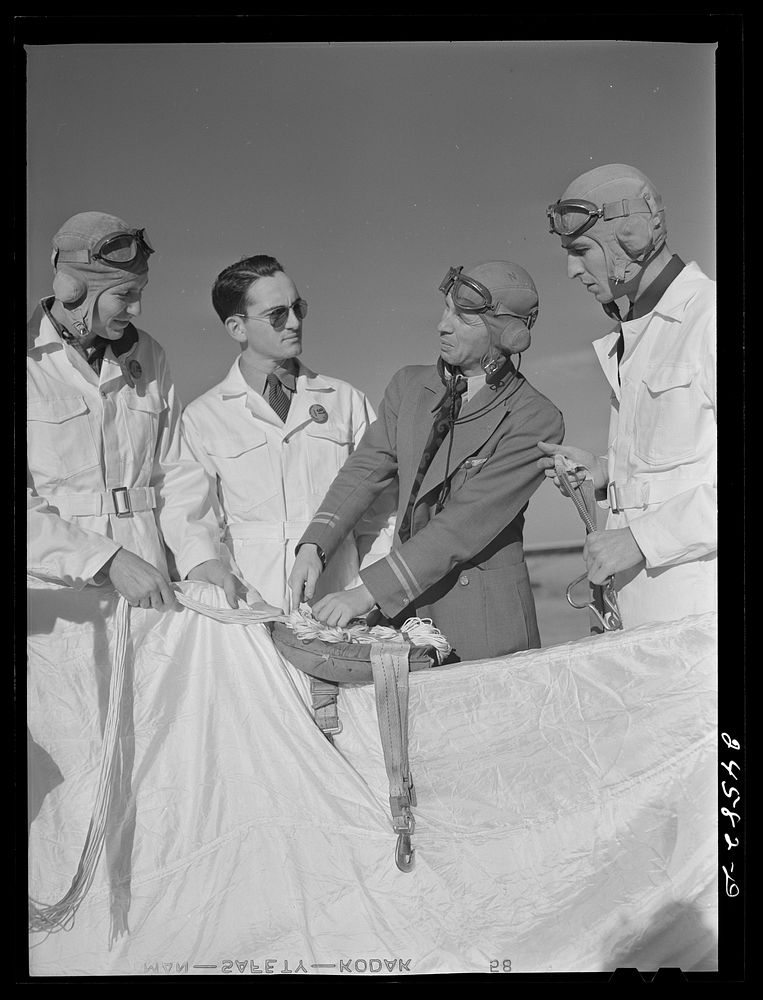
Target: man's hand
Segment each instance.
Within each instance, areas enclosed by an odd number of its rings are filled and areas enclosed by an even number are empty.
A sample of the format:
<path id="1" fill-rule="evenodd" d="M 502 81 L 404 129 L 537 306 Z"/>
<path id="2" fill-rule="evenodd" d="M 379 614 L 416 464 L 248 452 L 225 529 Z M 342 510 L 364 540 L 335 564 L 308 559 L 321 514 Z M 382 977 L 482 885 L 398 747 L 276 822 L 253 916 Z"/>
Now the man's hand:
<path id="1" fill-rule="evenodd" d="M 344 627 L 354 618 L 361 617 L 371 610 L 376 602 L 364 584 L 348 590 L 327 595 L 322 598 L 313 606 L 312 611 L 314 617 L 330 626 Z"/>
<path id="2" fill-rule="evenodd" d="M 131 606 L 162 611 L 170 610 L 175 604 L 175 597 L 169 580 L 158 569 L 129 550 L 121 548 L 115 554 L 102 568 L 109 578 L 116 591 L 124 597 Z"/>
<path id="3" fill-rule="evenodd" d="M 323 563 L 319 555 L 317 546 L 307 542 L 299 547 L 292 570 L 289 576 L 288 583 L 291 593 L 292 608 L 298 608 L 301 601 L 310 602 L 314 594 L 316 583 L 323 570 Z"/>
<path id="4" fill-rule="evenodd" d="M 231 608 L 238 608 L 238 598 L 246 599 L 247 589 L 246 585 L 231 573 L 219 559 L 212 559 L 199 564 L 188 573 L 187 579 L 207 582 L 221 587 L 224 591 L 228 602 Z"/>
<path id="5" fill-rule="evenodd" d="M 611 574 L 628 569 L 646 561 L 630 529 L 626 528 L 593 532 L 587 535 L 584 547 L 583 554 L 588 571 L 588 578 L 591 584 L 603 584 Z"/>
<path id="6" fill-rule="evenodd" d="M 554 467 L 554 455 L 559 454 L 569 459 L 584 469 L 589 471 L 592 475 L 594 488 L 598 490 L 606 488 L 608 480 L 606 464 L 601 458 L 588 451 L 569 445 L 560 445 L 539 441 L 536 446 L 546 455 L 537 462 L 537 466 L 544 470 L 546 477 L 551 478 L 557 488 L 562 489 Z M 573 484 L 580 484 L 585 478 L 585 472 L 580 473 L 570 472 L 569 477 Z"/>

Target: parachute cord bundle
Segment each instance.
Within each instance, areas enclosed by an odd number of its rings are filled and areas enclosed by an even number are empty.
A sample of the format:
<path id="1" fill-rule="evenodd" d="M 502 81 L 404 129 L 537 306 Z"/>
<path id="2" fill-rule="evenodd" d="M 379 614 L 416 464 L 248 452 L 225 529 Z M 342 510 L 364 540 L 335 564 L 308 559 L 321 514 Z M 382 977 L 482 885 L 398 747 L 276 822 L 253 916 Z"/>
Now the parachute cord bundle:
<path id="1" fill-rule="evenodd" d="M 265 604 L 235 609 L 210 607 L 189 597 L 180 591 L 176 591 L 176 598 L 181 605 L 222 623 L 248 625 L 277 621 L 291 629 L 299 639 L 306 641 L 317 639 L 331 643 L 350 643 L 409 642 L 415 646 L 428 646 L 435 650 L 439 664 L 450 653 L 451 647 L 444 635 L 433 624 L 431 619 L 409 618 L 403 624 L 400 630 L 386 626 L 369 627 L 362 621 L 341 628 L 328 626 L 314 618 L 308 605 L 304 604 L 287 615 Z"/>
<path id="2" fill-rule="evenodd" d="M 104 845 L 113 788 L 113 778 L 118 756 L 118 737 L 129 632 L 129 606 L 124 598 L 120 597 L 117 606 L 115 620 L 115 657 L 110 682 L 108 711 L 104 728 L 101 762 L 94 808 L 76 874 L 68 891 L 57 903 L 45 905 L 29 899 L 29 928 L 31 932 L 55 932 L 72 928 L 77 910 L 90 889 Z"/>
<path id="3" fill-rule="evenodd" d="M 399 630 L 386 626 L 369 627 L 362 622 L 345 626 L 344 628 L 328 626 L 316 620 L 304 604 L 298 611 L 293 611 L 284 623 L 292 629 L 299 638 L 305 641 L 316 638 L 328 642 L 355 642 L 360 643 L 401 642 L 408 641 L 415 646 L 430 646 L 437 652 L 438 663 L 442 663 L 452 648 L 446 638 L 433 624 L 431 619 L 410 618 L 405 621 Z"/>

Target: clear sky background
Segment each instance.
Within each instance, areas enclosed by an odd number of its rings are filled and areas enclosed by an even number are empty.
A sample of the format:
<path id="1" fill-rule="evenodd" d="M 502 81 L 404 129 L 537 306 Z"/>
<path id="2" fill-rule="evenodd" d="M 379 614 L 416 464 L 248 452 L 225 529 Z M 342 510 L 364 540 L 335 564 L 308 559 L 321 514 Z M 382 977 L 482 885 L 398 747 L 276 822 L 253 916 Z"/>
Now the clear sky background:
<path id="1" fill-rule="evenodd" d="M 189 401 L 224 376 L 238 351 L 211 309 L 210 288 L 219 270 L 244 255 L 267 252 L 279 258 L 310 305 L 304 325 L 304 360 L 316 370 L 353 382 L 377 405 L 392 374 L 402 365 L 436 360 L 442 298 L 436 287 L 449 266 L 489 259 L 511 259 L 530 271 L 540 291 L 540 315 L 521 371 L 564 412 L 568 442 L 605 450 L 609 391 L 589 343 L 612 327 L 599 306 L 578 283 L 569 282 L 558 239 L 548 235 L 545 209 L 577 174 L 605 162 L 631 163 L 650 177 L 666 200 L 669 247 L 715 278 L 715 45 L 707 42 L 558 42 L 348 43 L 28 45 L 28 311 L 50 290 L 50 237 L 71 214 L 89 209 L 109 212 L 147 230 L 155 248 L 140 324 L 165 347 L 182 400 Z M 573 505 L 545 482 L 529 506 L 525 541 L 535 543 L 583 538 Z"/>

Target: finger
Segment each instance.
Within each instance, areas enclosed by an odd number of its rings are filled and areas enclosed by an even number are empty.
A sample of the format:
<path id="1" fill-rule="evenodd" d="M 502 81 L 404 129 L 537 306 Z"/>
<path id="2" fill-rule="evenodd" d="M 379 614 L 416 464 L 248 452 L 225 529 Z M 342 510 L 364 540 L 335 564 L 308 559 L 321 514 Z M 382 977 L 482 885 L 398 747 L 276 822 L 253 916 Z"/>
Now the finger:
<path id="1" fill-rule="evenodd" d="M 289 578 L 287 586 L 290 599 L 290 610 L 297 608 L 302 599 L 303 583 L 298 574 L 292 573 Z"/>
<path id="2" fill-rule="evenodd" d="M 141 598 L 138 604 L 141 608 L 145 609 L 149 609 L 151 606 L 151 596 L 147 596 Z"/>
<path id="3" fill-rule="evenodd" d="M 175 604 L 176 600 L 174 591 L 168 580 L 163 578 L 159 586 L 160 604 L 157 610 L 165 611 L 170 610 Z"/>
<path id="4" fill-rule="evenodd" d="M 236 579 L 231 574 L 227 574 L 223 579 L 222 586 L 228 603 L 231 608 L 236 609 L 238 605 Z"/>
<path id="5" fill-rule="evenodd" d="M 537 447 L 548 455 L 565 454 L 565 450 L 563 446 L 538 440 Z"/>
<path id="6" fill-rule="evenodd" d="M 333 608 L 326 617 L 326 622 L 329 626 L 334 627 L 340 626 L 342 612 L 340 608 Z"/>
<path id="7" fill-rule="evenodd" d="M 321 599 L 314 604 L 312 608 L 312 613 L 314 617 L 320 620 L 324 620 L 323 617 L 324 612 L 328 604 L 328 596 Z"/>
<path id="8" fill-rule="evenodd" d="M 308 570 L 304 584 L 304 590 L 305 600 L 309 601 L 313 598 L 318 577 L 318 574 L 313 570 Z"/>

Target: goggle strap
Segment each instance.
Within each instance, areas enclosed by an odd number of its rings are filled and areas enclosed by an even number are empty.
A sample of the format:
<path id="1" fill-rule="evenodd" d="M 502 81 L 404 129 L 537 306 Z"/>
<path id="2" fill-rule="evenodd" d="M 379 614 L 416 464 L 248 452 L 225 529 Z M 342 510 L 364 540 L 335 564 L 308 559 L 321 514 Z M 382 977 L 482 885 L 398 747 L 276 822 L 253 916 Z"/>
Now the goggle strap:
<path id="1" fill-rule="evenodd" d="M 58 263 L 90 263 L 90 250 L 57 250 L 54 255 L 55 258 L 54 265 Z"/>
<path id="2" fill-rule="evenodd" d="M 602 217 L 605 221 L 610 221 L 617 218 L 626 217 L 632 214 L 653 214 L 651 206 L 644 198 L 639 199 L 624 199 L 617 201 L 603 204 L 601 209 Z"/>

